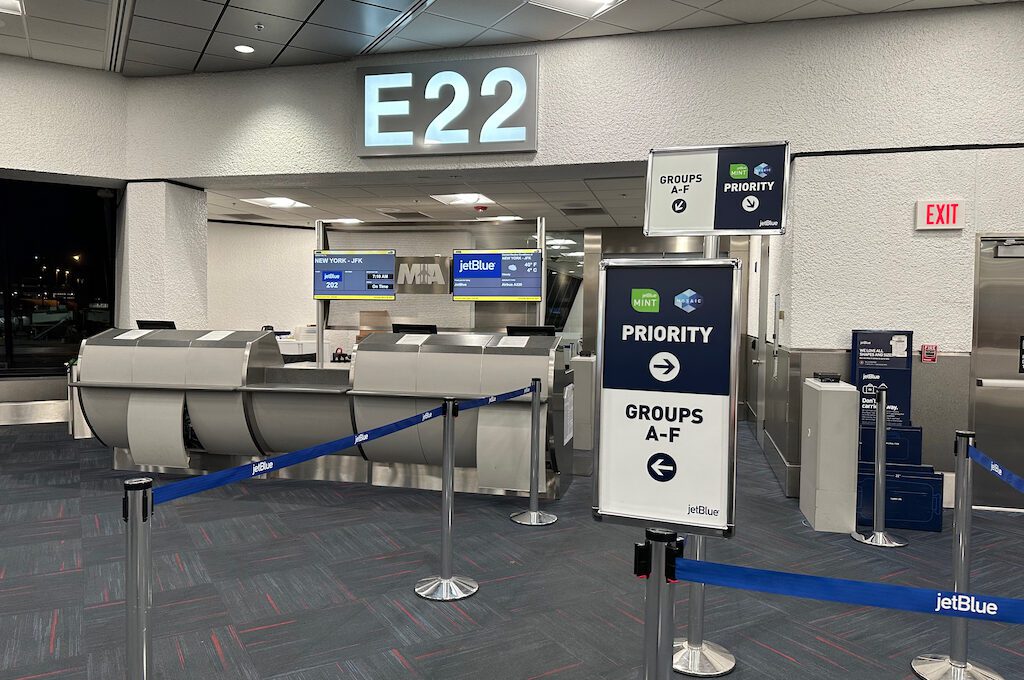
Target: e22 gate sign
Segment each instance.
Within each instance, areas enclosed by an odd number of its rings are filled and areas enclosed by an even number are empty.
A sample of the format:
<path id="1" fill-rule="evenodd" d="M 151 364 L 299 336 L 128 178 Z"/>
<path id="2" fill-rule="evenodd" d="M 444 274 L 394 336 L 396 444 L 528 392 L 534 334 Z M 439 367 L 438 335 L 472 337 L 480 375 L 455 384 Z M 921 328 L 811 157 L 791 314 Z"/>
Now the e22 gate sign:
<path id="1" fill-rule="evenodd" d="M 356 69 L 362 95 L 360 156 L 433 155 L 497 152 L 537 151 L 537 103 L 538 55 L 510 57 L 370 67 Z"/>
<path id="2" fill-rule="evenodd" d="M 688 533 L 731 536 L 734 524 L 736 413 L 739 336 L 738 309 L 739 261 L 660 259 L 656 260 L 606 260 L 601 263 L 599 295 L 599 437 L 595 515 L 597 519 L 670 528 Z"/>
<path id="3" fill-rule="evenodd" d="M 753 145 L 652 149 L 649 155 L 644 230 L 646 235 L 781 234 L 785 232 L 786 196 L 790 161 L 788 141 Z"/>

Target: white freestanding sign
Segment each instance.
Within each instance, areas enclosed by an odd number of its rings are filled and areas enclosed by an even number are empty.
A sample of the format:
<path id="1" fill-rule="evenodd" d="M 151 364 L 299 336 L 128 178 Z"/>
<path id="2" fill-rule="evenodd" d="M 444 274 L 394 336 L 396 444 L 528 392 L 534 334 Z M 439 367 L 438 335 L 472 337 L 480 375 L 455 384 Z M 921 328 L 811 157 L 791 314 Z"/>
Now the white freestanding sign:
<path id="1" fill-rule="evenodd" d="M 718 536 L 731 536 L 734 524 L 735 466 L 739 262 L 735 260 L 660 259 L 656 260 L 606 260 L 601 263 L 598 361 L 599 429 L 595 518 Z"/>

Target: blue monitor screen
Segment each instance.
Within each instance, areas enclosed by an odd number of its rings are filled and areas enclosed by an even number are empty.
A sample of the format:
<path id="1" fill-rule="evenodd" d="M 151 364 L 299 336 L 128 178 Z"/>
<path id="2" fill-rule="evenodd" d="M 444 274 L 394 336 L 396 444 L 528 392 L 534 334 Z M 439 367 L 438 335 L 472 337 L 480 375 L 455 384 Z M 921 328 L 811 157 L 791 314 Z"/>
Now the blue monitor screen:
<path id="1" fill-rule="evenodd" d="M 313 299 L 332 300 L 395 300 L 395 281 L 396 259 L 395 250 L 379 250 L 377 251 L 314 251 L 313 282 Z"/>
<path id="2" fill-rule="evenodd" d="M 524 249 L 510 250 L 455 250 L 453 260 L 453 299 L 457 301 L 541 301 L 542 258 L 540 250 Z"/>

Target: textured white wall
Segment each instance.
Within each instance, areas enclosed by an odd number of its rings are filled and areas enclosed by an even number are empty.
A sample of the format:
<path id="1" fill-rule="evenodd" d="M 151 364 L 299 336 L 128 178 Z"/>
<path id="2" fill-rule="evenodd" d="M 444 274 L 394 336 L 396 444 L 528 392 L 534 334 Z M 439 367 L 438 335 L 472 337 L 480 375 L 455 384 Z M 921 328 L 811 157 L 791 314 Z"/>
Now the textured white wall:
<path id="1" fill-rule="evenodd" d="M 1024 4 L 1010 4 L 553 42 L 505 47 L 394 55 L 339 64 L 223 74 L 132 80 L 128 91 L 128 174 L 132 176 L 185 177 L 371 171 L 402 169 L 572 164 L 643 159 L 652 146 L 775 139 L 790 139 L 797 150 L 1018 141 L 1024 124 Z M 535 52 L 541 56 L 539 149 L 538 153 L 434 158 L 359 159 L 353 154 L 357 128 L 354 68 L 364 64 Z"/>
<path id="2" fill-rule="evenodd" d="M 0 168 L 113 178 L 125 177 L 126 92 L 130 82 L 116 74 L 0 55 L 0 137 L 3 141 L 0 154 Z"/>
<path id="3" fill-rule="evenodd" d="M 934 342 L 945 352 L 970 352 L 972 341 L 975 247 L 976 233 L 1024 232 L 1024 208 L 1019 189 L 1024 183 L 1024 149 L 952 151 L 796 159 L 790 196 L 794 207 L 789 233 L 785 235 L 777 262 L 787 316 L 782 344 L 798 348 L 850 348 L 850 331 L 855 328 L 907 328 L 915 331 L 915 344 Z M 914 231 L 915 204 L 917 199 L 952 198 L 967 200 L 967 227 L 959 231 Z"/>
<path id="4" fill-rule="evenodd" d="M 179 328 L 200 329 L 207 327 L 207 216 L 205 192 L 188 189 L 162 182 L 130 183 L 126 189 L 119 220 L 117 271 L 118 327 L 131 328 L 138 319 L 166 319 L 175 321 Z"/>
<path id="5" fill-rule="evenodd" d="M 293 330 L 316 322 L 316 308 L 312 296 L 312 252 L 315 246 L 315 232 L 311 230 L 211 223 L 208 227 L 208 262 L 209 326 L 218 329 L 257 329 L 269 323 L 279 330 Z"/>

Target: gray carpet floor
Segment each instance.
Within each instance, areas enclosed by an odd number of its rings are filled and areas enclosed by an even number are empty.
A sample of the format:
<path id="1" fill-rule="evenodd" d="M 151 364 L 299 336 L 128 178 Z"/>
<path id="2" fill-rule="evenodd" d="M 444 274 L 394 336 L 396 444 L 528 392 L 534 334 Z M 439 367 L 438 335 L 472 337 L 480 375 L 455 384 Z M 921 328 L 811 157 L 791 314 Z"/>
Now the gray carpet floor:
<path id="1" fill-rule="evenodd" d="M 438 569 L 439 501 L 438 493 L 318 482 L 252 480 L 157 507 L 153 532 L 155 580 L 155 663 L 159 678 L 295 680 L 371 679 L 492 680 L 637 680 L 641 658 L 643 583 L 631 576 L 632 542 L 643 539 L 641 530 L 593 522 L 590 516 L 590 481 L 580 477 L 563 500 L 546 505 L 560 520 L 548 528 L 519 527 L 506 518 L 521 500 L 459 495 L 456 499 L 456 571 L 480 581 L 480 592 L 469 600 L 441 605 L 416 598 L 412 584 Z M 0 427 L 0 680 L 116 680 L 124 677 L 124 529 L 120 514 L 122 473 L 111 471 L 111 453 L 90 441 L 71 441 L 61 425 Z M 729 648 L 739 660 L 732 679 L 912 679 L 909 662 L 919 652 L 946 651 L 948 619 L 708 588 L 707 638 Z M 710 559 L 758 567 L 933 588 L 950 587 L 951 534 L 909 533 L 911 546 L 897 551 L 869 549 L 844 536 L 815 533 L 806 526 L 794 500 L 784 498 L 754 439 L 741 427 L 737 537 L 709 542 Z M 975 514 L 973 579 L 976 592 L 1024 599 L 1024 516 L 979 512 Z M 972 656 L 1012 678 L 1024 678 L 1024 626 L 971 623 Z M 678 632 L 685 635 L 687 587 L 676 587 Z"/>

